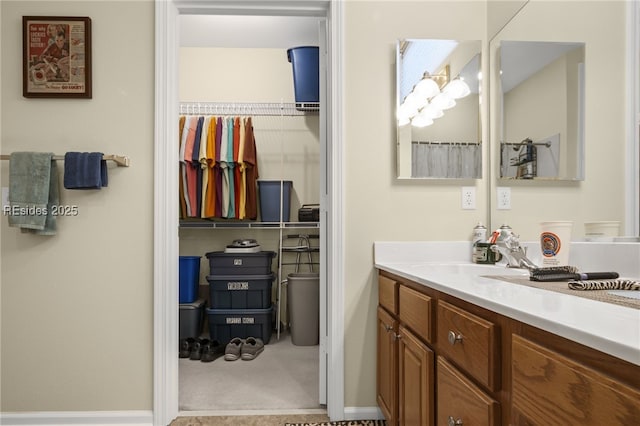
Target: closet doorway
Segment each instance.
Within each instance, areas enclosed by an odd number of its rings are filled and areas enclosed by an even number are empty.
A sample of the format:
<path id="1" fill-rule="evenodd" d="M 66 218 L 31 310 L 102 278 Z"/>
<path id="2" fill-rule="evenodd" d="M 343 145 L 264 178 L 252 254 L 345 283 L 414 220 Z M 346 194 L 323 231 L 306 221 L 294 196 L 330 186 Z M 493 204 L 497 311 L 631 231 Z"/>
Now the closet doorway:
<path id="1" fill-rule="evenodd" d="M 224 18 L 227 23 L 235 19 L 245 19 L 245 24 L 255 17 L 283 18 L 313 21 L 321 52 L 328 52 L 327 56 L 321 55 L 321 83 L 320 110 L 315 118 L 319 147 L 315 167 L 318 172 L 316 193 L 321 207 L 321 218 L 318 228 L 320 244 L 319 268 L 320 276 L 320 341 L 317 347 L 318 407 L 325 405 L 328 413 L 332 418 L 339 419 L 344 415 L 343 396 L 342 293 L 336 285 L 342 272 L 342 266 L 335 247 L 340 247 L 337 230 L 341 222 L 341 214 L 332 207 L 336 205 L 340 184 L 329 158 L 336 160 L 342 157 L 336 144 L 339 126 L 328 124 L 335 119 L 337 101 L 329 95 L 332 91 L 331 84 L 335 79 L 327 63 L 338 53 L 327 42 L 336 24 L 331 22 L 330 2 L 314 2 L 310 8 L 308 2 L 291 2 L 285 10 L 277 6 L 261 5 L 258 10 L 255 2 L 204 2 L 197 7 L 181 7 L 182 1 L 166 2 L 156 2 L 157 42 L 157 130 L 156 181 L 155 308 L 154 424 L 168 424 L 180 411 L 180 372 L 173 348 L 177 348 L 178 338 L 174 331 L 178 329 L 178 316 L 175 311 L 177 296 L 177 281 L 166 277 L 177 277 L 177 265 L 164 259 L 176 259 L 183 252 L 182 236 L 176 238 L 171 234 L 179 222 L 173 208 L 178 203 L 177 190 L 177 153 L 171 152 L 176 146 L 176 138 L 162 135 L 176 135 L 179 114 L 180 90 L 181 26 L 185 20 L 196 17 Z M 210 230 L 204 230 L 205 240 L 227 243 L 224 236 L 218 236 Z M 274 126 L 273 133 L 282 135 L 284 117 L 279 117 L 280 121 L 266 126 Z M 218 43 L 237 43 L 235 49 L 249 48 L 238 46 L 240 38 L 232 36 Z M 218 411 L 222 408 L 214 406 L 200 408 L 198 415 L 203 411 Z M 253 64 L 257 79 L 261 76 L 261 63 Z M 273 384 L 273 392 L 278 393 L 277 380 Z M 297 215 L 297 210 L 292 207 L 291 216 Z M 267 178 L 274 171 L 266 169 Z M 282 49 L 284 62 L 287 49 Z M 280 160 L 280 173 L 285 162 Z M 250 99 L 245 96 L 241 101 L 246 102 Z M 293 41 L 289 47 L 295 46 L 297 42 Z M 300 188 L 302 193 L 309 188 Z M 333 45 L 339 45 L 334 38 Z M 203 102 L 214 100 L 204 98 Z M 170 164 L 175 170 L 169 171 Z M 194 25 L 193 21 L 185 25 Z"/>

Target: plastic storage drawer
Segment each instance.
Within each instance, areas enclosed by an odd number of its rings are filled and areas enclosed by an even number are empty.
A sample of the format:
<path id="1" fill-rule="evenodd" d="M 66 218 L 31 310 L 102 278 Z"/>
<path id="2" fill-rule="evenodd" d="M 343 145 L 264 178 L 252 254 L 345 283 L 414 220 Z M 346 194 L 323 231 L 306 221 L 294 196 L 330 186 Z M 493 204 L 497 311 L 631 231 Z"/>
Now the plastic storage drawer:
<path id="1" fill-rule="evenodd" d="M 205 312 L 204 308 L 205 304 L 203 299 L 199 299 L 192 303 L 179 304 L 179 339 L 194 337 L 192 338 L 200 337 L 202 330 L 204 314 Z"/>
<path id="2" fill-rule="evenodd" d="M 210 275 L 206 277 L 209 284 L 209 304 L 211 309 L 265 309 L 271 307 L 271 297 L 272 283 L 275 278 L 275 274 L 267 275 Z"/>
<path id="3" fill-rule="evenodd" d="M 265 309 L 251 309 L 243 310 L 239 309 L 235 310 L 231 309 L 206 309 L 208 319 L 210 339 L 217 340 L 220 344 L 225 345 L 233 338 L 238 337 L 243 339 L 249 337 L 259 338 L 266 344 L 268 344 L 272 333 L 272 307 Z"/>
<path id="4" fill-rule="evenodd" d="M 210 271 L 210 275 L 267 275 L 271 273 L 272 261 L 276 254 L 274 251 L 264 251 L 253 253 L 227 253 L 221 251 L 205 253 L 209 261 Z"/>

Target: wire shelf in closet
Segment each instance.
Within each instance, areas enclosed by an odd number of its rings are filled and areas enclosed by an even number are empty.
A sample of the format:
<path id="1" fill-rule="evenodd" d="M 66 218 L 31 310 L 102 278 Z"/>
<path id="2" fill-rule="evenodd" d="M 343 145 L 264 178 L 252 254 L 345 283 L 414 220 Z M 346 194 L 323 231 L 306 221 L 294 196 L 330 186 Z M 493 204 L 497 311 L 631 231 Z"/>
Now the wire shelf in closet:
<path id="1" fill-rule="evenodd" d="M 304 116 L 311 112 L 319 112 L 319 103 L 306 103 L 302 105 L 299 103 L 292 103 L 274 102 L 270 103 L 250 102 L 182 102 L 179 106 L 179 113 L 190 115 L 242 115 L 265 116 Z"/>
<path id="2" fill-rule="evenodd" d="M 184 220 L 180 220 L 179 224 L 180 228 L 273 228 L 277 229 L 282 228 L 319 228 L 319 222 L 277 222 L 233 221 L 217 221 L 202 219 L 194 219 L 190 220 L 186 219 Z"/>

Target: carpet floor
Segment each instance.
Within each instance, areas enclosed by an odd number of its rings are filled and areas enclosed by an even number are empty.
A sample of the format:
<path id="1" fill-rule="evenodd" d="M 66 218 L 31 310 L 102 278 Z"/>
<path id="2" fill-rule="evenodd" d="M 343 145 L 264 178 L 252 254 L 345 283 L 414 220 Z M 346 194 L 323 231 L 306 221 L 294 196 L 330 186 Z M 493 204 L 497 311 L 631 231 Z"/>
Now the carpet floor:
<path id="1" fill-rule="evenodd" d="M 270 342 L 258 357 L 250 361 L 239 360 L 230 362 L 224 360 L 222 356 L 209 363 L 205 363 L 184 358 L 179 360 L 179 408 L 181 412 L 196 411 L 272 410 L 319 409 L 319 346 L 297 346 L 292 344 L 289 332 L 281 333 L 280 341 L 273 334 Z"/>

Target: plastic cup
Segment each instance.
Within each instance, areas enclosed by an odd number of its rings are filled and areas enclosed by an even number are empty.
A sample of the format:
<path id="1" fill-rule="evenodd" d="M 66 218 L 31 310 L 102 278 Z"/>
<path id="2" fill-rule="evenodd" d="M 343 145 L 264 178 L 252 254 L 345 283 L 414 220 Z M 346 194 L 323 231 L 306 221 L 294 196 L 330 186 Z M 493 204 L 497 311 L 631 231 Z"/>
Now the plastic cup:
<path id="1" fill-rule="evenodd" d="M 565 266 L 569 264 L 570 245 L 573 222 L 569 221 L 554 221 L 550 222 L 541 222 L 540 244 L 542 256 L 542 267 L 561 266 Z"/>

